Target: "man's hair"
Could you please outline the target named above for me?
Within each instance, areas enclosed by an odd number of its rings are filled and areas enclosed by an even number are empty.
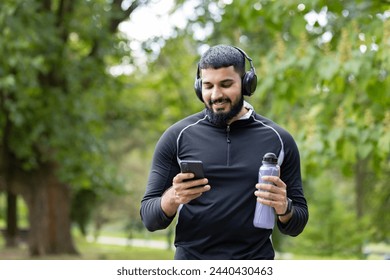
[[[210,68],[217,69],[225,67],[233,66],[235,71],[242,77],[244,76],[245,72],[245,58],[243,54],[237,49],[231,46],[225,45],[217,45],[208,49],[202,56],[199,63],[199,69],[206,69]]]

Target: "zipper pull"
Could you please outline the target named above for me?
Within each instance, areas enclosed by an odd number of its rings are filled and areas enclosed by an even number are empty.
[[[231,143],[230,136],[230,125],[228,125],[226,129],[227,135],[227,143],[230,144]]]

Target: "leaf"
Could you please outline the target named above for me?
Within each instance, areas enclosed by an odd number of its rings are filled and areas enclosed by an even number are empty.
[[[350,164],[356,161],[357,155],[357,147],[355,143],[344,141],[341,146],[341,150],[342,160],[346,161],[345,162],[345,163]]]
[[[321,69],[320,73],[320,77],[324,79],[325,80],[332,80],[339,70],[340,66],[340,62],[333,57],[329,55],[328,56],[324,56],[320,63],[319,64]]]
[[[385,133],[379,137],[378,142],[378,149],[385,159],[390,153],[390,133],[388,132],[389,133]]]
[[[371,143],[367,143],[363,145],[360,145],[358,151],[357,149],[358,155],[358,157],[361,159],[366,159],[371,152],[373,151],[373,145]]]

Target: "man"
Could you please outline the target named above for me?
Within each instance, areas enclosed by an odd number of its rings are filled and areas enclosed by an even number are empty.
[[[149,231],[167,228],[177,215],[175,246],[176,246],[175,259],[274,259],[274,251],[271,238],[272,229],[256,228],[253,224],[254,212],[257,202],[273,207],[277,218],[277,225],[281,233],[296,236],[302,232],[308,220],[307,204],[303,192],[300,171],[300,161],[298,149],[291,135],[273,122],[255,113],[251,105],[244,101],[243,95],[250,95],[255,91],[257,79],[251,59],[240,49],[231,46],[217,45],[207,50],[199,61],[195,89],[197,96],[205,105],[205,109],[178,122],[165,131],[156,146],[146,191],[141,203],[141,218]],[[278,155],[281,173],[280,178],[272,176],[262,179],[274,184],[258,184],[258,171],[264,155],[269,152]],[[181,173],[180,164],[181,160],[199,160],[203,161],[205,178],[192,180],[194,173]],[[245,72],[245,59],[249,60],[251,67],[250,71]]]

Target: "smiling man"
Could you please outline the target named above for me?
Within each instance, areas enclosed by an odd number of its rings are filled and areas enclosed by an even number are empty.
[[[252,61],[240,48],[218,44],[206,51],[199,62],[195,82],[195,91],[197,96],[205,105],[205,109],[180,121],[168,128],[157,143],[153,159],[146,191],[141,203],[141,217],[148,230],[152,231],[167,228],[177,215],[175,243],[176,248],[175,259],[274,259],[275,255],[271,239],[273,229],[265,229],[254,227],[253,222],[256,203],[262,203],[274,208],[278,229],[284,234],[296,236],[302,232],[308,220],[308,209],[302,186],[299,152],[292,136],[285,130],[270,120],[256,113],[251,105],[244,100],[244,96],[251,96],[256,89],[257,77]],[[281,172],[280,178],[272,176],[262,179],[273,184],[258,184],[258,171],[263,157],[268,151],[277,154]],[[194,174],[181,172],[180,165],[185,160],[203,161],[204,178],[193,180]],[[250,61],[250,70],[246,72],[245,67],[246,60]]]

